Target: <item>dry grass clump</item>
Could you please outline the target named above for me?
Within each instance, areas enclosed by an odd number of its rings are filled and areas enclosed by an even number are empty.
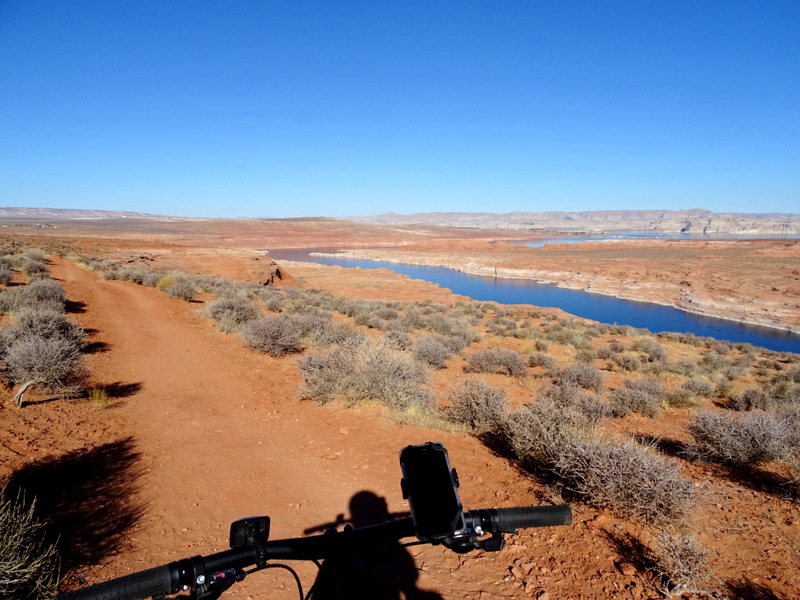
[[[505,348],[495,348],[487,350],[478,350],[468,357],[465,372],[484,373],[501,373],[516,377],[521,377],[527,375],[527,365],[528,361],[525,356],[513,350]]]
[[[501,388],[487,383],[479,379],[467,379],[449,390],[450,404],[444,412],[451,421],[465,425],[476,433],[496,431],[508,413],[508,403],[505,391]]]
[[[59,577],[59,559],[55,546],[47,544],[43,538],[42,525],[35,516],[34,503],[27,507],[22,495],[13,500],[7,497],[4,488],[0,493],[0,597],[19,600],[34,600],[38,598],[49,598],[54,595]]]
[[[244,324],[241,331],[241,336],[247,345],[253,349],[270,354],[271,356],[276,357],[302,350],[301,337],[301,329],[292,318],[282,315],[272,317],[265,317],[249,321]]]
[[[548,354],[541,352],[532,353],[528,358],[528,363],[530,367],[543,369],[546,375],[555,376],[559,371],[558,364],[554,358]]]

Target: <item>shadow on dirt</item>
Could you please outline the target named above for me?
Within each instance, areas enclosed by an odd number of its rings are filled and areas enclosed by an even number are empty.
[[[408,600],[441,600],[441,596],[436,592],[420,589],[417,585],[419,574],[417,567],[408,551],[397,541],[377,552],[372,548],[366,548],[364,553],[357,556],[328,559],[322,563],[319,574],[309,595],[314,600],[344,598],[353,599],[398,600],[402,597]],[[307,532],[324,530],[346,522],[357,528],[384,522],[399,516],[389,513],[385,499],[369,491],[362,491],[352,496],[349,507],[351,515],[348,520],[339,514],[334,522],[312,528]]]
[[[98,387],[102,388],[110,398],[118,399],[132,396],[138,393],[143,389],[143,385],[137,382],[129,383],[118,382],[111,383],[99,386]]]
[[[13,474],[6,487],[6,493],[14,496],[21,492],[29,501],[35,499],[35,514],[45,527],[46,535],[56,543],[61,559],[62,575],[82,566],[98,563],[119,551],[127,531],[142,517],[144,507],[136,503],[132,497],[141,473],[138,464],[139,455],[131,437],[92,449],[77,451],[27,465]]]
[[[745,579],[733,582],[726,583],[726,590],[732,600],[789,600],[789,597],[774,591],[768,587],[758,583]]]

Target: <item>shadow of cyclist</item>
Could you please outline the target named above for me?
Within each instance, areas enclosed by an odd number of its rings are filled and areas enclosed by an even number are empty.
[[[378,551],[369,548],[363,555],[341,558],[331,558],[324,561],[310,595],[313,600],[398,600],[402,598],[409,600],[443,600],[438,593],[417,588],[419,574],[413,559],[407,550],[398,542],[394,542]],[[349,523],[356,528],[382,523],[391,519],[385,499],[369,491],[360,491],[351,498]]]

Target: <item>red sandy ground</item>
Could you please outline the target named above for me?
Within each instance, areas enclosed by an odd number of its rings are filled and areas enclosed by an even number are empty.
[[[134,515],[114,549],[96,563],[71,573],[67,584],[92,583],[187,556],[226,549],[228,524],[233,520],[256,513],[272,516],[272,539],[301,535],[306,528],[349,516],[348,503],[355,493],[366,489],[386,499],[390,513],[408,510],[400,495],[398,453],[403,446],[435,439],[444,442],[461,476],[461,494],[466,508],[526,505],[561,501],[543,484],[525,476],[470,436],[396,423],[371,408],[320,407],[298,399],[299,378],[294,357],[275,359],[248,351],[237,338],[217,331],[213,323],[196,313],[203,305],[169,299],[155,290],[127,282],[106,281],[66,260],[54,259],[51,271],[79,311],[72,316],[92,333],[89,360],[93,383],[125,391],[106,411],[93,408],[86,400],[34,402],[18,410],[4,393],[1,410],[3,435],[0,445],[0,480],[9,477],[22,466],[96,450],[101,456],[113,444],[131,438],[132,456],[124,456],[114,474],[126,490],[116,507],[94,498],[112,524],[116,515]],[[450,599],[535,598],[659,598],[651,575],[626,563],[631,560],[619,547],[627,533],[640,534],[636,525],[576,504],[574,526],[538,530],[511,537],[509,547],[501,553],[456,555],[440,548],[416,547],[410,550],[419,571],[416,586]],[[712,552],[713,588],[724,590],[723,581],[739,581],[744,591],[729,597],[785,598],[800,597],[800,541],[797,506],[772,495],[744,488],[716,475],[714,468],[683,464],[701,494],[694,528]],[[350,296],[447,300],[448,292],[430,284],[417,284],[388,273],[351,275]],[[296,593],[288,573],[269,570],[250,577],[227,594],[229,598],[291,598]],[[205,257],[193,266],[206,273],[246,274],[253,257],[216,253],[215,263]],[[299,284],[332,289],[344,285],[341,271],[309,268],[294,272]],[[147,262],[192,268],[193,253],[175,248]],[[682,412],[669,421],[638,422],[654,436],[673,437]],[[314,579],[315,567],[300,563],[297,568],[307,585]]]

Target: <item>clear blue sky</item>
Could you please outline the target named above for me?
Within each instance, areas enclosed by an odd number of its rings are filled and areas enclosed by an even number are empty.
[[[109,209],[204,217],[346,215],[435,211],[510,211],[703,208],[739,212],[800,212],[800,0],[480,1],[356,1],[0,0],[0,206]]]

